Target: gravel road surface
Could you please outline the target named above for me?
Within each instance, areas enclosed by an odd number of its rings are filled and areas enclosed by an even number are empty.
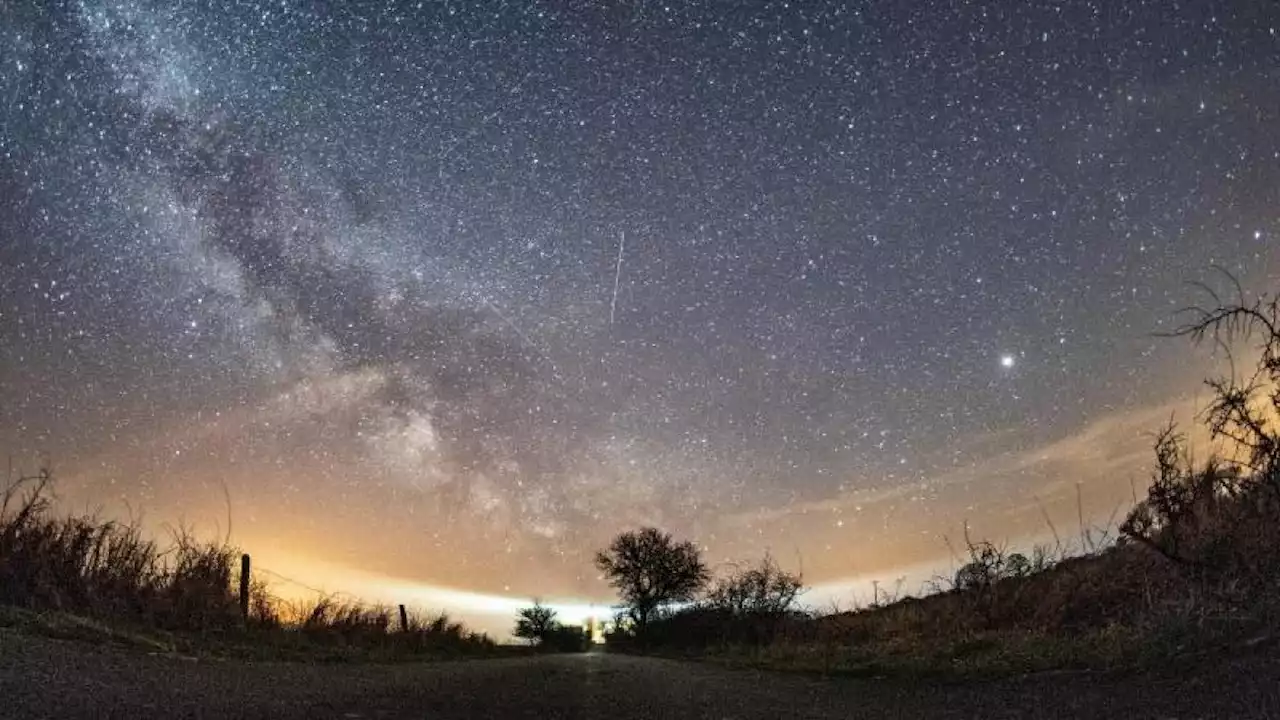
[[[0,630],[0,718],[439,718],[603,718],[613,720],[664,718],[762,719],[795,718],[1103,718],[1123,720],[1142,718],[1280,718],[1280,656],[1259,654],[1137,677],[1081,673],[1048,674],[966,685],[862,679],[824,680],[801,676],[719,668],[710,665],[598,653],[429,664],[367,665],[320,665],[188,659],[50,639]]]

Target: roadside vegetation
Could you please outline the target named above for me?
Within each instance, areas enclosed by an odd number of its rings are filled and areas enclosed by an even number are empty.
[[[589,648],[590,640],[585,629],[577,626],[561,623],[555,610],[546,606],[535,600],[534,605],[518,611],[516,624],[513,632],[514,636],[525,640],[534,648],[541,652],[584,652]]]
[[[1196,462],[1184,435],[1172,424],[1154,435],[1154,460],[1148,491],[1109,535],[1086,535],[1084,551],[1069,555],[1058,548],[1033,548],[1028,555],[965,536],[967,560],[953,577],[940,579],[919,598],[890,593],[862,610],[817,612],[803,607],[804,580],[769,557],[713,574],[696,545],[652,527],[623,533],[595,556],[595,566],[617,591],[621,604],[605,639],[612,650],[678,654],[767,667],[840,673],[983,674],[1069,668],[1141,667],[1209,654],[1275,647],[1280,609],[1280,296],[1248,301],[1240,293],[1234,301],[1196,310],[1192,321],[1172,335],[1229,346],[1249,342],[1256,362],[1251,372],[1207,381],[1213,396],[1202,416],[1218,453]],[[171,652],[269,658],[376,660],[472,656],[514,652],[442,615],[424,616],[328,596],[306,604],[282,602],[259,580],[240,591],[239,551],[224,542],[205,542],[179,529],[163,544],[134,525],[88,516],[59,516],[53,510],[48,472],[12,481],[0,496],[0,627],[18,627],[55,635],[128,643]],[[554,610],[536,602],[518,613],[513,634],[529,643],[522,651],[579,652],[590,644],[584,629],[560,623]]]
[[[1146,498],[1136,504],[1111,535],[1086,535],[1085,547],[1073,554],[1054,548],[1036,548],[1028,555],[966,537],[967,560],[952,578],[938,578],[922,597],[880,596],[871,607],[848,612],[802,609],[802,578],[779,568],[771,558],[713,579],[694,548],[652,528],[623,534],[596,562],[618,590],[623,606],[608,643],[614,649],[689,655],[766,667],[853,674],[993,674],[1067,668],[1137,668],[1217,654],[1275,647],[1280,619],[1280,326],[1280,296],[1249,301],[1239,292],[1234,301],[1192,311],[1192,321],[1171,335],[1230,346],[1248,342],[1258,358],[1251,373],[1207,381],[1213,397],[1202,416],[1214,440],[1217,453],[1196,463],[1184,436],[1173,424],[1155,434],[1153,469]]]
[[[13,481],[0,497],[0,625],[64,637],[118,642],[185,654],[211,654],[261,658],[342,660],[470,656],[499,653],[499,646],[487,636],[470,631],[444,614],[428,615],[406,612],[402,619],[392,608],[325,596],[309,602],[285,602],[273,596],[264,581],[250,582],[244,607],[239,593],[240,551],[225,543],[201,541],[186,531],[173,531],[166,546],[146,536],[138,526],[87,516],[62,517],[54,514],[50,490],[52,476],[45,472]]]

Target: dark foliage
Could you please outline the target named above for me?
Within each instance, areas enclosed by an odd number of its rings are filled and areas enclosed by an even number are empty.
[[[758,612],[736,613],[725,608],[704,604],[659,613],[651,622],[645,637],[646,645],[677,649],[700,649],[735,646],[763,646],[797,633],[811,619],[808,614],[794,609],[776,612]]]
[[[589,648],[590,640],[586,631],[581,627],[575,625],[557,624],[548,629],[543,635],[539,645],[540,649],[550,652],[571,653],[584,652]]]
[[[735,568],[715,582],[707,595],[704,606],[693,611],[704,618],[717,617],[724,627],[722,641],[734,643],[759,644],[772,641],[784,624],[797,619],[796,603],[803,589],[803,582],[800,575],[788,572],[779,567],[770,555],[766,555],[757,565]]]
[[[548,635],[559,627],[556,611],[535,600],[534,606],[520,609],[517,614],[517,621],[513,632],[514,636],[539,645],[545,645]]]

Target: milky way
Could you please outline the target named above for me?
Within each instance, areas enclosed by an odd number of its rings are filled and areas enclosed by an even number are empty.
[[[588,558],[616,530],[652,522],[698,539],[716,561],[774,551],[822,583],[945,556],[944,535],[970,519],[994,537],[1043,531],[1024,522],[1084,482],[1103,515],[1143,471],[1144,435],[1187,404],[1213,362],[1208,354],[1157,336],[1219,264],[1254,292],[1280,286],[1280,12],[1268,2],[877,3],[187,3],[87,0],[79,3],[6,3],[0,10],[0,443],[23,468],[52,463],[68,501],[213,526],[223,521],[225,484],[238,543],[475,591],[608,598]]]

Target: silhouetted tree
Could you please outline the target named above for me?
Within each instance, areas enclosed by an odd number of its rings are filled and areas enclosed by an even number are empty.
[[[757,565],[738,567],[716,581],[707,594],[706,601],[701,610],[707,620],[717,624],[724,639],[732,642],[765,643],[772,641],[778,630],[795,610],[795,603],[803,587],[801,576],[781,569],[769,554],[764,557]],[[674,630],[697,630],[697,626],[681,628],[678,623]]]
[[[516,624],[513,634],[517,637],[528,640],[532,644],[544,644],[558,626],[556,611],[535,600],[534,605],[518,611]]]
[[[707,601],[713,607],[737,615],[780,615],[791,610],[803,587],[801,576],[782,570],[770,555],[766,555],[757,566],[738,569],[716,582],[708,594]]]
[[[597,553],[594,563],[619,593],[634,623],[637,636],[643,638],[646,627],[656,611],[666,604],[693,600],[711,578],[698,549],[690,542],[676,542],[671,535],[651,527],[634,531],[624,532],[614,539],[607,550]]]

